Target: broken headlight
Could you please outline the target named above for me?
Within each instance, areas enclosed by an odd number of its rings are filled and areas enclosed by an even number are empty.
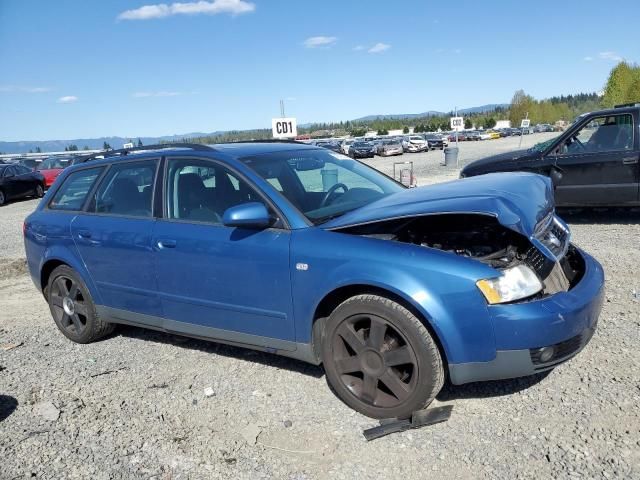
[[[543,286],[538,277],[532,269],[525,265],[519,265],[502,270],[500,276],[493,278],[480,280],[475,283],[483,294],[489,304],[497,304],[511,302],[532,296],[541,291]]]

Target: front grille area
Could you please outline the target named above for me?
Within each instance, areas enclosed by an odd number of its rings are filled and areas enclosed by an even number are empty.
[[[536,235],[538,240],[558,259],[562,258],[566,252],[570,241],[570,232],[555,215],[542,231]]]
[[[553,267],[553,262],[543,255],[536,247],[532,246],[526,251],[525,256],[527,265],[535,271],[542,280],[547,277],[551,271]]]
[[[540,356],[542,352],[542,348],[538,348],[530,349],[530,354],[531,360],[534,366],[544,365],[546,366],[575,353],[580,349],[583,344],[584,335],[580,334],[565,341],[552,345],[554,348],[554,354],[550,359],[544,362],[541,361]],[[588,341],[589,337],[585,339]]]

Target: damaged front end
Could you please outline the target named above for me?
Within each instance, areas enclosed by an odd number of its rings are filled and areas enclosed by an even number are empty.
[[[486,289],[500,289],[500,285],[478,285],[490,303],[508,303],[512,301],[530,301],[569,290],[580,281],[585,269],[583,258],[570,243],[570,233],[567,226],[552,212],[539,222],[530,238],[501,224],[495,216],[475,213],[454,213],[421,215],[386,220],[337,229],[341,232],[389,241],[408,243],[431,249],[435,249],[479,261],[496,269],[504,275],[512,274],[521,276],[533,271],[539,282],[538,287],[531,289],[513,300],[507,295],[494,302]]]

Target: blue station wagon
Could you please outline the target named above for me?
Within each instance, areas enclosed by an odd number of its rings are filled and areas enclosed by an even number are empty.
[[[409,190],[369,166],[327,149],[290,142],[249,142],[206,146],[183,144],[107,152],[65,169],[24,226],[29,273],[47,301],[56,325],[72,342],[87,343],[111,333],[116,324],[127,324],[271,352],[324,366],[327,380],[340,399],[360,413],[376,418],[405,417],[433,401],[447,376],[453,384],[525,376],[548,370],[576,355],[592,338],[602,303],[605,276],[599,262],[572,244],[569,228],[555,213],[550,179],[530,173],[498,173]]]

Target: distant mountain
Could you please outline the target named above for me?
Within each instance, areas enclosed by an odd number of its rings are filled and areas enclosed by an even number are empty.
[[[380,119],[410,119],[423,117],[440,116],[446,116],[454,112],[452,111],[448,112],[434,111],[428,111],[423,113],[411,114],[392,114],[370,115],[358,118],[352,121],[368,122]],[[458,114],[461,115],[490,112],[500,107],[504,108],[509,106],[509,104],[489,104],[480,106],[462,109],[458,109]]]
[[[120,148],[131,140],[136,143],[139,138],[144,145],[156,144],[165,141],[178,141],[187,138],[221,135],[228,132],[222,131],[217,131],[209,133],[196,132],[157,137],[121,137],[117,136],[108,137],[62,140],[30,141],[22,141],[10,142],[0,141],[0,152],[12,154],[26,153],[30,151],[35,151],[38,147],[43,152],[60,152],[70,145],[76,145],[81,151],[85,146],[89,149],[101,149],[105,141],[113,148]],[[359,118],[353,121],[369,122],[378,119],[410,119],[419,117],[440,116],[447,116],[453,112],[428,111],[423,113],[411,114],[396,114],[370,115]],[[508,104],[488,104],[486,105],[458,110],[458,115],[463,115],[488,112],[492,111],[499,107],[508,107]],[[298,125],[302,128],[312,125],[313,123]]]
[[[8,142],[0,141],[0,152],[12,154],[15,153],[26,153],[30,151],[35,151],[39,147],[42,152],[58,152],[63,151],[68,145],[76,145],[81,151],[86,145],[90,150],[97,149],[101,149],[105,141],[114,149],[120,148],[131,140],[136,143],[139,138],[145,146],[166,141],[178,141],[184,138],[190,138],[222,134],[225,132],[219,131],[209,133],[196,132],[158,137],[120,137],[118,136],[93,138],[62,140],[30,141],[24,141]]]

